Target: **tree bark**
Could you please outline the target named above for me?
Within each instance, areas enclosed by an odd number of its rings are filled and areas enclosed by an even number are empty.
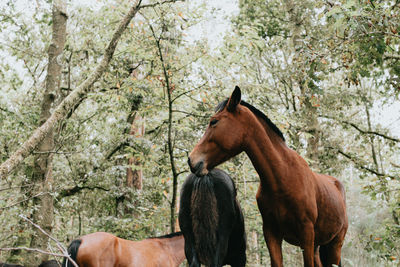
[[[55,100],[60,85],[61,75],[61,59],[66,39],[66,25],[67,21],[66,2],[63,0],[54,0],[52,8],[52,40],[48,50],[48,55],[49,59],[47,68],[46,85],[42,103],[39,126],[43,124],[51,115],[51,109]],[[32,180],[37,185],[35,190],[45,193],[33,199],[34,206],[34,210],[32,215],[33,221],[48,233],[51,233],[54,214],[53,196],[50,194],[53,184],[52,165],[53,157],[53,153],[41,153],[34,157],[34,164]],[[30,247],[46,250],[49,237],[44,234],[34,226]],[[54,147],[53,127],[50,127],[48,132],[43,139],[38,145],[38,152],[52,151]],[[25,266],[37,266],[43,261],[48,260],[49,254],[29,253],[24,259]]]
[[[29,139],[22,144],[20,148],[9,157],[5,162],[0,165],[0,179],[4,179],[27,157],[48,134],[56,123],[63,119],[79,100],[92,90],[94,84],[102,75],[105,71],[109,63],[112,58],[118,42],[123,32],[131,20],[136,14],[140,7],[141,0],[137,0],[127,14],[122,20],[114,33],[110,42],[106,48],[102,59],[92,74],[81,84],[68,95],[58,106],[50,117],[40,127],[35,130]]]
[[[143,178],[142,169],[137,169],[136,167],[134,171],[130,166],[134,165],[136,166],[140,166],[139,161],[133,156],[128,159],[129,166],[127,169],[126,182],[126,186],[140,190],[142,189],[142,176]],[[145,126],[143,118],[135,112],[138,110],[138,106],[136,107],[132,106],[130,115],[128,118],[128,123],[132,124],[128,135],[135,137],[143,137],[145,130]]]

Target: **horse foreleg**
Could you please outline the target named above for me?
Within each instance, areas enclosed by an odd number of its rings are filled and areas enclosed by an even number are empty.
[[[263,228],[264,238],[267,244],[268,249],[269,251],[271,262],[271,266],[274,267],[281,267],[283,266],[282,245],[282,240],[283,240],[282,236],[276,235],[264,222]]]
[[[314,267],[314,252],[315,254],[314,247],[314,238],[315,240],[314,225],[310,222],[303,227],[302,226],[303,230],[302,242],[301,246],[303,250],[303,254],[304,266],[307,267]]]

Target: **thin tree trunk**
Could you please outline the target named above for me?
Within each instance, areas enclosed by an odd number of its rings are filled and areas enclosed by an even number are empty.
[[[131,110],[126,123],[130,124],[130,128],[124,133],[131,135],[131,139],[138,137],[143,137],[145,132],[145,124],[143,119],[137,112],[139,109],[140,104],[142,100],[142,96],[136,96],[132,101]],[[126,176],[126,183],[122,185],[130,188],[134,188],[137,190],[142,190],[143,184],[143,173],[140,167],[140,162],[133,156],[128,159],[129,168],[128,166]],[[131,214],[134,218],[138,218],[138,212],[124,204],[124,214]],[[129,193],[124,199],[124,201],[130,202],[134,201],[134,205],[137,206],[137,200],[132,200]],[[135,166],[135,169],[134,169],[130,166]]]
[[[62,55],[66,39],[66,27],[67,21],[66,2],[63,0],[54,0],[52,10],[52,40],[48,50],[49,59],[46,80],[46,86],[42,104],[39,125],[42,125],[51,115],[50,111],[56,97],[60,85],[61,75],[61,64],[60,59]],[[44,193],[33,199],[34,207],[32,216],[35,223],[48,233],[51,233],[54,214],[53,198],[50,192],[54,182],[52,172],[52,168],[53,154],[49,153],[40,153],[34,159],[34,164],[32,180],[37,185],[34,190]],[[43,233],[34,226],[30,247],[34,248],[38,248],[46,251],[49,237]],[[52,151],[54,147],[54,141],[53,130],[51,127],[48,133],[38,145],[38,152]],[[25,266],[37,266],[43,261],[47,260],[49,255],[45,254],[29,253],[24,259]]]
[[[172,134],[173,122],[173,105],[172,92],[175,87],[171,86],[170,79],[167,68],[164,58],[161,46],[161,35],[158,39],[153,28],[150,23],[149,26],[151,30],[158,50],[159,56],[163,71],[163,75],[165,80],[164,86],[167,92],[168,108],[168,127],[167,140],[168,152],[170,160],[171,168],[173,179],[173,186],[172,197],[170,205],[170,226],[171,232],[175,231],[176,218],[177,187],[178,188],[178,174],[174,157],[174,151]]]
[[[310,167],[314,170],[318,171],[319,153],[320,127],[317,114],[317,107],[313,103],[312,94],[307,87],[303,72],[298,71],[298,72],[295,78],[299,86],[302,98],[304,102],[303,113],[307,120],[307,125],[305,131],[312,135],[307,138],[307,144],[306,157],[309,161]],[[292,0],[284,0],[289,14],[290,21],[292,25],[292,37],[293,53],[297,53],[300,51],[303,44],[301,40],[301,27],[303,19],[299,8],[296,3]],[[292,66],[300,71],[303,68],[300,66]]]
[[[141,0],[137,0],[128,13],[122,20],[114,33],[110,42],[105,50],[103,58],[92,74],[79,86],[66,97],[54,111],[52,115],[47,120],[47,121],[34,131],[29,139],[22,144],[20,148],[9,157],[5,162],[0,165],[0,179],[5,179],[9,174],[12,171],[27,157],[48,134],[57,122],[63,119],[79,100],[92,90],[94,84],[102,75],[105,71],[113,55],[119,40],[123,32],[131,20],[136,14],[140,7]]]
[[[128,167],[127,170],[126,182],[126,186],[140,190],[142,189],[142,176],[143,178],[142,170],[137,168],[141,164],[134,156],[129,158],[128,162],[129,166],[135,165],[137,167],[133,171],[132,167]],[[131,125],[129,135],[136,137],[142,137],[145,132],[145,127],[143,119],[140,115],[136,114],[138,107],[135,110],[132,105],[131,114],[128,119],[128,123],[132,124]]]

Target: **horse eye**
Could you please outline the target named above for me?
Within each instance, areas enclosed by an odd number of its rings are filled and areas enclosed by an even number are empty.
[[[210,122],[210,126],[215,126],[213,125],[217,124],[218,120],[214,119]]]

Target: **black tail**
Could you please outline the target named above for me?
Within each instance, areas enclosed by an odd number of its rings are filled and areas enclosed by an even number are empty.
[[[216,252],[217,244],[217,230],[219,218],[217,199],[214,190],[214,185],[211,176],[197,177],[191,194],[191,207],[192,227],[194,236],[196,253],[200,262],[208,266],[212,266],[212,261]]]
[[[76,262],[79,246],[80,246],[82,241],[78,239],[79,240],[73,240],[69,246],[68,249],[68,253],[72,259]],[[62,267],[74,267],[74,265],[66,258],[64,258],[62,265]]]

